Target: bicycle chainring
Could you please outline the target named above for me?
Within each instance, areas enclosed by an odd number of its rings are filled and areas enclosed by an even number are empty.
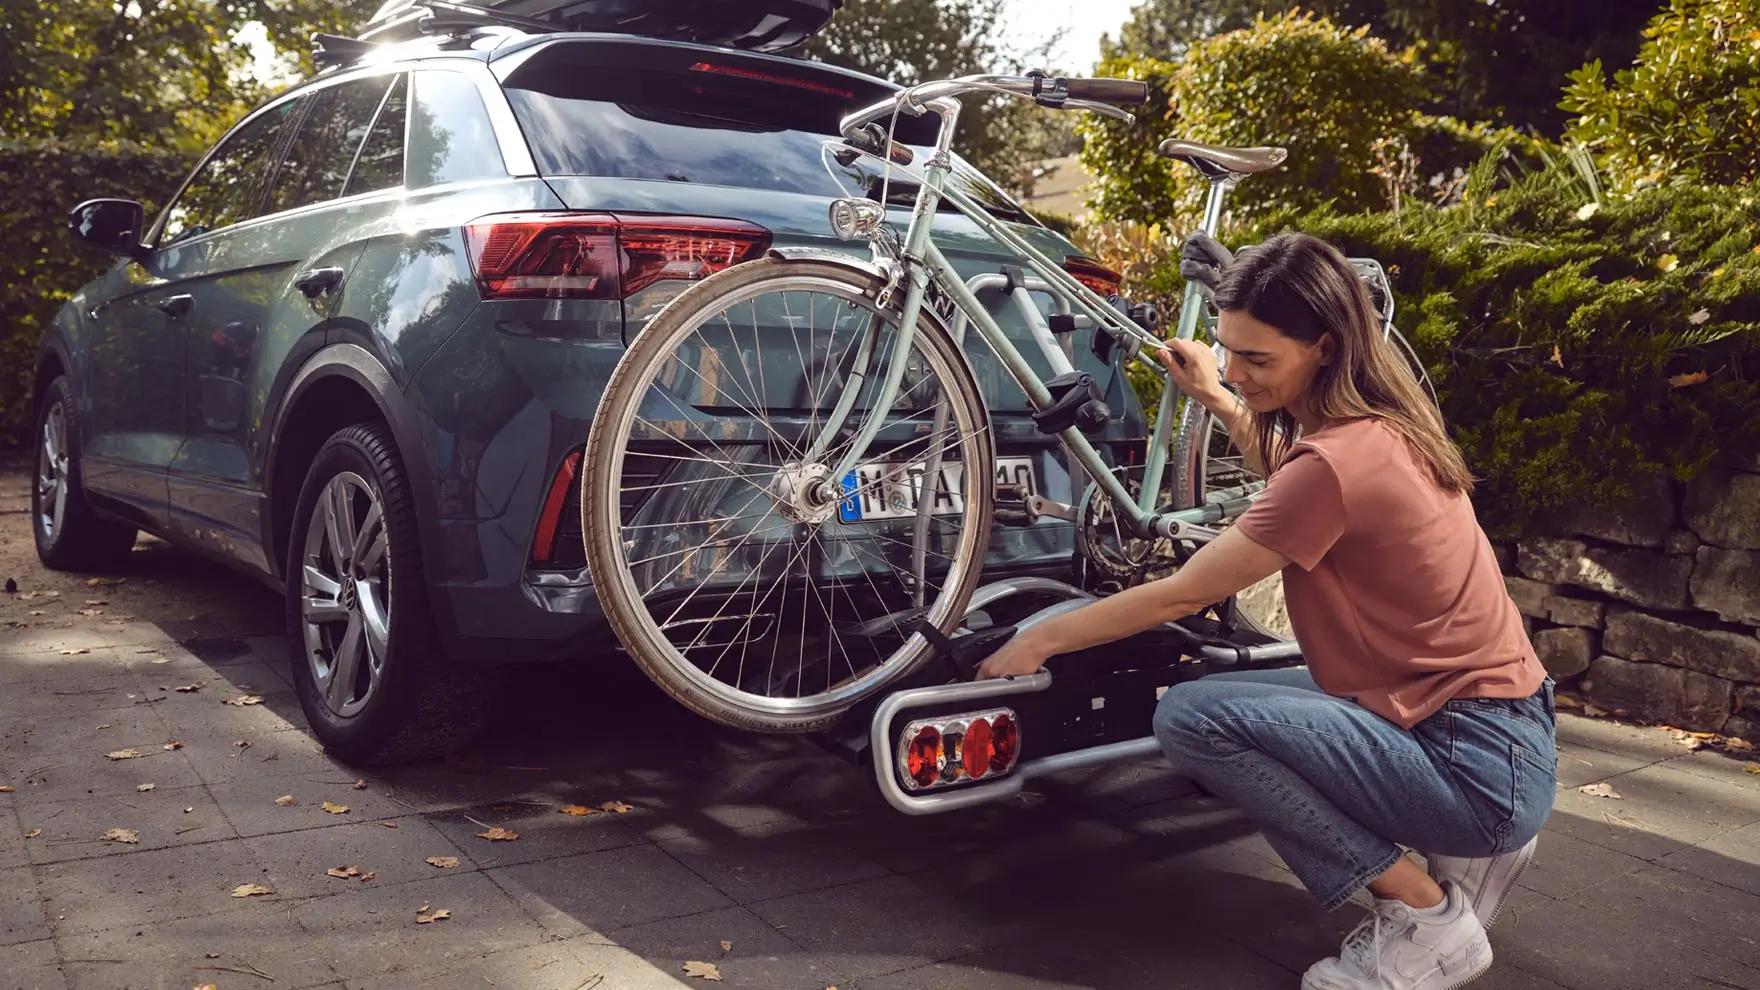
[[[1089,483],[1076,509],[1077,556],[1091,568],[1090,578],[1128,588],[1140,582],[1152,569],[1172,562],[1174,547],[1165,538],[1146,538],[1135,536],[1117,512],[1112,498],[1096,483]],[[1140,486],[1126,479],[1127,490],[1134,491]]]

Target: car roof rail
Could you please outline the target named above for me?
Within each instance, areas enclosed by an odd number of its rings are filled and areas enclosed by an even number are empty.
[[[352,64],[377,46],[374,42],[341,35],[315,32],[312,36],[312,57],[314,65],[321,70]]]
[[[549,33],[567,29],[554,22],[515,14],[488,6],[443,0],[412,0],[407,8],[381,23],[371,25],[360,33],[360,39],[377,42],[409,39],[423,35],[452,35],[465,34],[487,26],[509,27],[532,33]]]

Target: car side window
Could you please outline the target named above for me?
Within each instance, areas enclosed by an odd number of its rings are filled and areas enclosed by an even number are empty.
[[[407,113],[407,78],[400,75],[394,80],[362,147],[343,194],[352,195],[396,187],[404,183],[404,147]]]
[[[157,243],[162,246],[261,215],[265,186],[287,125],[293,118],[293,110],[299,101],[287,100],[263,112],[229,135],[203,164],[168,211]]]
[[[274,174],[267,199],[266,212],[275,213],[340,197],[355,155],[363,143],[391,79],[380,75],[348,81],[320,89],[309,94],[301,119]]]
[[[411,189],[448,182],[504,176],[505,168],[488,114],[474,80],[461,73],[437,70],[414,73],[414,93],[406,170],[407,184]]]

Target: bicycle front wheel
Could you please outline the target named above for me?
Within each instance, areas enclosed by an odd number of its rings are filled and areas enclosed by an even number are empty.
[[[766,732],[817,730],[921,664],[932,648],[914,626],[925,619],[946,633],[958,626],[979,576],[991,526],[994,454],[985,405],[952,337],[925,314],[906,345],[897,314],[876,307],[880,282],[833,263],[767,259],[736,266],[681,293],[638,335],[609,382],[589,435],[581,507],[590,573],[605,614],[620,641],[652,680],[687,707],[720,723]],[[877,409],[885,372],[905,346],[903,380],[878,432],[844,478],[831,474]]]

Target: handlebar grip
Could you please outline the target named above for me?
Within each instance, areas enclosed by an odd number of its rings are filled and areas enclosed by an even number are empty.
[[[1119,105],[1138,105],[1148,103],[1150,94],[1148,84],[1140,81],[1109,78],[1071,78],[1065,80],[1067,94],[1069,98]]]

